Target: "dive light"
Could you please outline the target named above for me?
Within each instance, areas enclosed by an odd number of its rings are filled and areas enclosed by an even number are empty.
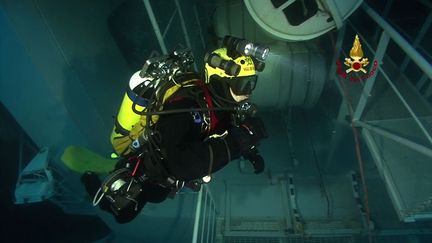
[[[240,66],[233,61],[231,60],[225,60],[218,55],[214,53],[209,54],[208,52],[204,57],[204,61],[210,65],[211,67],[216,68],[216,67],[224,70],[226,74],[233,76],[237,76],[240,72]]]
[[[223,45],[227,48],[228,52],[228,56],[229,55],[233,58],[235,58],[239,56],[237,55],[251,56],[261,61],[264,61],[267,57],[269,53],[269,48],[268,48],[264,46],[255,44],[244,39],[242,39],[230,36],[225,36],[223,40]]]

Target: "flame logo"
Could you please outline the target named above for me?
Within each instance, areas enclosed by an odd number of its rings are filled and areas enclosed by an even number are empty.
[[[352,59],[357,58],[362,58],[364,54],[363,55],[363,50],[362,50],[360,41],[358,35],[356,35],[355,38],[353,45],[350,51],[350,56]]]
[[[345,58],[345,60],[344,64],[349,67],[346,71],[346,73],[348,73],[352,71],[357,72],[361,71],[364,73],[368,72],[367,71],[364,67],[368,65],[369,63],[368,58],[363,58],[363,54],[364,55],[358,35],[356,34],[353,44],[353,45],[350,51],[350,58]]]

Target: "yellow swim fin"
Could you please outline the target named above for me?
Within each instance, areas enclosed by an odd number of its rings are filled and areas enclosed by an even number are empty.
[[[108,173],[114,170],[115,165],[118,160],[116,159],[105,158],[94,152],[87,149],[83,147],[77,146],[72,146],[67,147],[61,157],[61,159],[65,166],[73,171],[81,174],[87,171],[91,171],[99,174]]]

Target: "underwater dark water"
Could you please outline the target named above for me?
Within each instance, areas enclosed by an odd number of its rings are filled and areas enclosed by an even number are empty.
[[[59,207],[48,201],[27,205],[14,205],[14,193],[16,180],[18,175],[19,147],[19,143],[22,130],[2,104],[0,106],[0,144],[2,156],[1,162],[2,166],[0,170],[0,191],[1,195],[0,206],[1,213],[0,234],[0,242],[91,242],[100,239],[111,232],[102,222],[98,217],[69,215],[65,214]],[[30,161],[35,152],[30,138],[23,134],[23,138],[28,144],[23,146],[23,163]]]
[[[0,224],[0,242],[94,242],[104,237],[111,232],[98,217],[70,215],[66,214],[54,204],[48,201],[27,205],[14,205],[14,193],[18,172],[19,151],[21,138],[26,142],[22,159],[24,164],[30,161],[38,149],[17,123],[4,106],[0,102],[0,150],[1,154],[0,185],[0,216],[2,220]],[[150,26],[150,22],[145,16],[141,0],[109,0],[107,5],[118,5],[107,18],[100,21],[105,25],[131,70],[136,70],[141,67],[143,59],[159,48],[156,42],[150,40],[149,34],[142,25]],[[301,128],[296,130],[297,137],[313,136],[318,142],[317,153],[324,151],[329,143],[323,134],[328,131],[332,132],[333,121],[338,114],[342,98],[335,84],[328,82],[321,99],[318,106],[308,111],[300,109],[294,111],[294,117],[298,117],[296,125]],[[377,232],[388,230],[412,230],[416,232],[432,229],[432,222],[423,222],[403,225],[399,221],[386,193],[383,182],[376,177],[370,180],[371,210]],[[431,9],[423,6],[420,2],[426,2],[430,4],[431,0],[411,1],[398,0],[387,14],[386,20],[400,31],[403,37],[411,41],[414,40],[427,16],[431,13]],[[335,174],[349,167],[353,167],[355,150],[350,129],[342,138],[340,152],[335,156],[339,165],[331,172]],[[351,21],[376,49],[379,40],[374,23],[371,18],[364,18],[364,11],[356,11],[351,18]],[[73,63],[82,73],[99,79],[99,72],[92,73],[94,68],[111,63],[114,59],[109,55],[102,55],[94,59],[80,57]],[[430,62],[432,31],[428,31],[416,49]],[[397,63],[402,63],[406,55],[392,40],[388,48],[387,55]],[[423,72],[411,63],[406,69],[413,84],[422,78]],[[174,30],[166,39],[171,48],[176,46],[177,37],[183,35],[180,28]],[[366,2],[380,12],[384,11],[386,1],[377,1],[371,0]],[[175,6],[164,1],[151,1],[156,6],[161,5],[167,13],[172,12]],[[412,238],[409,242],[432,242],[432,236],[424,234]],[[375,242],[405,242],[409,235],[396,235],[394,240],[384,240]],[[352,45],[352,40],[344,42],[343,50],[348,51]],[[70,105],[79,106],[75,96],[70,95]],[[62,28],[67,36],[74,32],[67,29],[66,23]],[[160,26],[165,26],[170,18],[163,18]],[[354,30],[347,30],[346,36],[355,36]],[[369,58],[373,55],[365,45],[365,52]],[[425,93],[428,86],[424,85],[419,93]],[[110,107],[103,105],[103,110],[109,113]],[[362,151],[367,151],[366,145],[362,143]],[[99,82],[87,82],[90,87]],[[77,1],[77,3],[86,6],[85,1]],[[432,96],[428,96],[427,101],[432,103]],[[0,72],[0,82],[4,82],[3,77]],[[65,94],[73,94],[66,92],[70,87],[66,86]],[[301,142],[295,141],[298,148]],[[136,23],[128,25],[128,21]],[[331,46],[331,42],[323,46]],[[46,124],[40,124],[41,129]],[[91,4],[98,4],[96,0]],[[86,7],[79,7],[80,11]],[[96,12],[93,16],[100,16]],[[328,53],[330,58],[334,54]],[[365,160],[372,161],[371,157]],[[317,171],[321,170],[317,165]],[[95,66],[89,65],[94,62]],[[123,74],[118,67],[119,73]],[[2,40],[0,35],[0,46]]]

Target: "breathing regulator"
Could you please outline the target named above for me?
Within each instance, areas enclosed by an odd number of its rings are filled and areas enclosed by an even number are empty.
[[[181,50],[175,50],[170,54],[151,58],[145,61],[142,69],[139,74],[141,78],[147,77],[148,80],[158,81],[161,80],[169,80],[173,78],[177,74],[184,73],[190,70],[190,66],[194,61],[193,55],[190,49],[183,49]]]

